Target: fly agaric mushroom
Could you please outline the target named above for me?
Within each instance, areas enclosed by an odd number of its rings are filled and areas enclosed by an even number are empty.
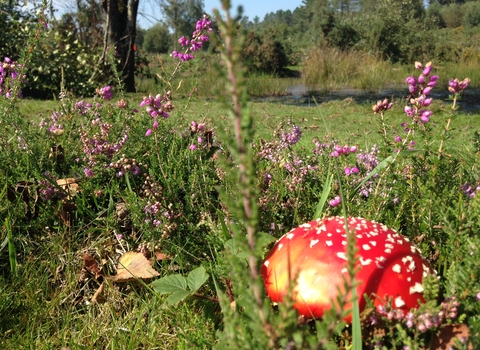
[[[344,217],[332,217],[321,220],[315,220],[295,228],[279,239],[264,260],[261,270],[267,293],[273,302],[280,302],[287,294],[291,280],[296,279],[293,289],[294,306],[301,316],[321,318],[326,310],[332,307],[331,300],[336,298],[339,288],[343,290],[344,282],[343,275],[348,279],[346,250],[347,240]],[[383,306],[391,297],[392,307],[407,312],[419,306],[419,301],[424,301],[422,279],[433,271],[429,264],[422,256],[417,248],[411,244],[407,238],[379,223],[359,218],[348,218],[349,234],[355,234],[356,238],[358,271],[355,278],[359,284],[357,288],[360,311],[364,310],[366,303],[364,294],[373,297],[375,307]],[[351,322],[351,315],[345,319]],[[346,305],[351,309],[351,303]]]

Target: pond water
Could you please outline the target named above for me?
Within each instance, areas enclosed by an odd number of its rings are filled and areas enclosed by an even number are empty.
[[[343,100],[347,98],[351,98],[358,103],[374,103],[387,97],[391,101],[393,100],[406,99],[408,91],[406,87],[395,87],[374,92],[368,92],[363,90],[353,89],[345,89],[334,91],[322,92],[302,84],[288,86],[284,95],[257,97],[250,98],[254,102],[264,102],[279,103],[302,106],[315,106],[315,101],[319,104],[334,100]],[[469,88],[462,93],[461,100],[456,102],[463,111],[476,113],[480,111],[480,89],[471,89]],[[446,90],[434,89],[430,95],[436,100],[441,100],[450,104],[449,97],[449,92]]]

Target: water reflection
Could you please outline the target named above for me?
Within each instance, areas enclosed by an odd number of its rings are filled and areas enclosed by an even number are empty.
[[[389,89],[385,89],[374,92],[368,92],[356,89],[345,89],[334,91],[316,91],[310,87],[302,84],[287,87],[285,95],[277,96],[251,97],[251,100],[255,102],[264,102],[279,103],[302,106],[315,106],[315,102],[320,103],[336,100],[343,100],[347,98],[351,98],[356,102],[361,104],[366,103],[373,103],[381,99],[388,98],[393,101],[403,100],[407,97],[408,91],[404,86]],[[462,93],[461,100],[457,103],[463,111],[470,112],[480,112],[480,89],[471,89],[469,88]],[[434,89],[430,95],[436,100],[441,100],[450,103],[448,90]]]

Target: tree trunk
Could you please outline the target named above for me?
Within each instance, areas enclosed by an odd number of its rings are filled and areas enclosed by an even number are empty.
[[[139,0],[102,0],[101,4],[106,13],[105,33],[104,46],[106,48],[114,45],[116,57],[120,59],[119,69],[122,75],[123,81],[127,92],[135,92],[135,56],[134,47],[136,36],[136,23]]]
[[[136,92],[135,85],[135,48],[134,50],[137,35],[136,32],[136,25],[139,2],[139,0],[129,0],[128,4],[127,19],[127,32],[128,49],[125,63],[123,68],[125,83],[128,92]]]

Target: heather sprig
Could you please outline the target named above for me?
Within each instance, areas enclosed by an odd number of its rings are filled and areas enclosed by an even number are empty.
[[[159,123],[158,118],[168,118],[170,113],[174,108],[174,106],[171,100],[171,92],[169,91],[164,95],[158,94],[154,96],[150,94],[148,97],[144,95],[142,102],[139,103],[140,107],[145,107],[145,110],[149,116],[153,119],[152,127],[147,130],[145,134],[146,137],[150,136],[154,130],[158,129]]]
[[[23,65],[19,64],[8,57],[4,57],[4,62],[0,64],[0,95],[4,95],[7,99],[11,98],[13,93],[15,84],[18,80],[22,84],[26,83],[26,75],[19,72],[23,71]],[[17,95],[20,99],[23,97],[22,91],[18,89]]]
[[[181,46],[185,48],[184,52],[173,51],[172,56],[181,60],[182,63],[191,60],[196,57],[191,53],[197,51],[202,47],[204,43],[209,41],[209,37],[210,36],[206,35],[212,31],[212,23],[207,15],[203,15],[205,16],[196,23],[196,28],[192,35],[191,40],[183,35],[178,41]]]

